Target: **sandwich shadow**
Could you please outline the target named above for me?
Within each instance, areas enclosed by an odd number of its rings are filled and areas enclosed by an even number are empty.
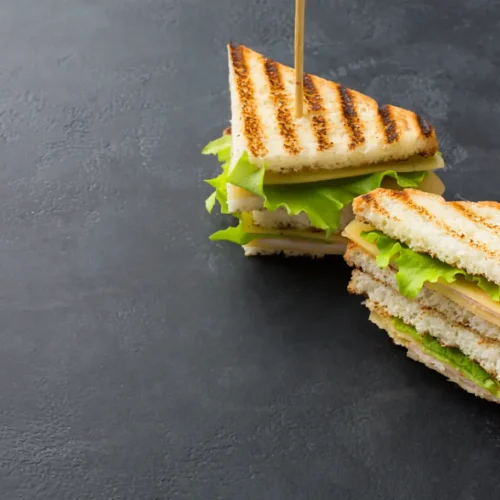
[[[277,256],[247,259],[244,272],[245,285],[241,290],[242,297],[250,307],[256,311],[260,318],[265,317],[266,334],[287,329],[284,334],[289,341],[300,340],[322,339],[328,344],[341,341],[340,337],[349,330],[349,334],[354,330],[360,331],[356,324],[359,321],[366,322],[366,314],[360,314],[360,298],[348,295],[347,288],[351,271],[340,255],[321,259],[297,258],[285,258]],[[354,315],[355,321],[349,318]]]

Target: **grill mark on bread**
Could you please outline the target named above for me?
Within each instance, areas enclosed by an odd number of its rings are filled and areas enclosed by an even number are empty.
[[[384,105],[378,108],[378,114],[383,126],[384,132],[385,133],[386,143],[390,144],[398,140],[399,135],[396,122],[393,117],[391,109],[393,107],[389,105]]]
[[[411,199],[408,190],[403,190],[401,191],[390,191],[388,196],[400,201],[414,212],[424,218],[429,222],[443,229],[445,233],[459,240],[467,242],[471,246],[478,250],[482,251],[487,255],[494,258],[494,253],[489,250],[484,244],[475,241],[461,232],[456,231],[434,215],[428,210]],[[429,253],[433,257],[437,258],[436,256]],[[394,221],[394,217],[389,215]],[[428,252],[419,252],[423,254]]]
[[[358,210],[363,210],[364,205],[368,205],[371,206],[373,210],[381,214],[385,217],[392,220],[399,221],[401,220],[397,217],[392,215],[383,207],[379,204],[373,191],[372,191],[358,197],[353,200],[353,210],[355,214],[357,219],[368,224],[372,225],[372,223],[362,216],[357,214]]]
[[[465,202],[462,204],[475,208],[475,210],[472,210],[476,215],[483,216],[484,212],[484,209],[493,212],[488,214],[485,214],[485,220],[487,220],[496,227],[500,229],[500,203],[496,202],[488,201],[484,201],[480,202],[473,203],[469,202]],[[496,218],[494,217],[493,213],[495,214]]]
[[[316,138],[318,151],[325,151],[333,147],[334,145],[328,138],[328,130],[329,128],[327,119],[325,115],[325,110],[322,97],[315,85],[312,77],[308,74],[304,74],[304,96],[308,104],[309,112],[314,113],[311,119],[313,130]]]
[[[415,113],[416,121],[421,133],[424,137],[429,138],[433,133],[433,127],[423,118],[419,115]]]
[[[353,200],[353,210],[356,215],[358,210],[362,210],[363,205],[368,205],[374,202],[375,200],[374,196],[373,196],[372,192],[369,192],[365,194],[358,197]]]
[[[242,113],[243,119],[243,125],[249,151],[253,156],[260,157],[267,155],[268,151],[264,143],[264,134],[262,125],[258,115],[253,83],[250,77],[250,71],[247,64],[245,52],[249,49],[231,42],[229,45],[229,51],[235,76],[235,81],[241,107],[245,111]]]
[[[356,98],[354,92],[344,86],[337,84],[337,90],[344,120],[345,126],[350,138],[349,148],[351,151],[366,141],[363,134],[362,127],[356,108]]]
[[[324,112],[323,100],[316,87],[314,83],[311,75],[304,73],[304,97],[305,97],[311,112]]]
[[[422,117],[415,113],[413,113],[417,127],[420,133],[421,138],[427,141],[427,145],[425,146],[425,150],[421,154],[424,156],[431,156],[435,154],[438,150],[438,143],[434,128]]]
[[[486,218],[471,210],[467,207],[467,203],[457,202],[451,202],[448,204],[468,219],[477,224],[481,224],[488,228],[496,234],[500,234],[500,227],[497,225],[492,223]]]
[[[279,131],[282,137],[285,149],[291,155],[296,155],[300,153],[301,149],[296,131],[292,114],[289,107],[289,96],[283,84],[280,72],[279,65],[270,59],[264,59],[264,68],[270,87],[271,98],[274,104],[276,117]]]
[[[489,201],[481,201],[474,204],[478,206],[479,207],[485,207],[492,208],[496,210],[500,211],[500,204],[499,202]]]

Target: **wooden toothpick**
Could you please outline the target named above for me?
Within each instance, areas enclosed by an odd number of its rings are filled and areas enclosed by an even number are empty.
[[[303,115],[303,84],[304,62],[304,32],[305,10],[305,0],[296,0],[295,25],[295,45],[294,49],[295,59],[295,79],[296,83],[295,98],[295,113],[297,118],[301,118]]]

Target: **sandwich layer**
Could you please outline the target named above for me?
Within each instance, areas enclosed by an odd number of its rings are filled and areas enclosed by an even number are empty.
[[[247,256],[282,254],[289,256],[299,256],[322,257],[329,255],[342,255],[345,251],[347,244],[340,239],[330,243],[294,238],[263,238],[257,239],[243,246],[246,257]]]
[[[291,229],[308,230],[325,234],[325,231],[313,228],[312,224],[306,214],[303,212],[297,215],[289,215],[285,209],[282,208],[272,212],[265,210],[258,210],[252,211],[253,224],[261,228]],[[339,234],[349,223],[353,217],[351,206],[349,205],[342,210],[340,217]]]
[[[486,371],[498,380],[500,372],[500,342],[482,337],[469,328],[449,320],[446,316],[436,309],[421,306],[417,301],[407,299],[382,282],[378,281],[372,276],[360,270],[354,270],[348,289],[350,293],[367,296],[367,306],[373,306],[386,311],[389,315],[400,319],[408,325],[413,326],[420,335],[429,334],[437,339],[444,346],[457,348]]]
[[[435,131],[429,123],[413,112],[390,105],[379,106],[374,100],[360,93],[333,82],[308,74],[304,74],[304,101],[306,113],[303,118],[297,119],[294,114],[295,83],[294,70],[265,57],[241,45],[230,44],[228,48],[232,113],[233,161],[237,161],[246,150],[252,162],[261,166],[265,163],[268,170],[282,173],[307,169],[333,170],[404,159],[417,155],[432,156],[437,152],[438,146]]]
[[[500,328],[500,303],[493,301],[487,293],[474,284],[463,279],[457,279],[457,281],[451,283],[440,281],[434,283],[424,282],[424,288],[437,292],[455,303],[473,316],[476,316]],[[343,231],[343,235],[370,254],[377,257],[380,253],[377,245],[371,243],[361,236],[362,232],[370,233],[374,228],[357,220],[353,220]],[[397,271],[397,265],[391,261],[390,266]],[[415,273],[420,272],[416,268]]]
[[[259,196],[249,191],[229,183],[227,185],[227,200],[230,212],[258,210],[263,207],[263,199]],[[418,189],[432,194],[442,195],[445,189],[444,185],[438,176],[434,172],[430,171],[425,177],[423,181],[418,187]],[[393,178],[385,178],[382,182],[382,187],[389,189],[402,189]],[[380,171],[385,171],[388,169],[380,169]],[[401,172],[400,169],[395,171]]]
[[[264,185],[298,184],[356,177],[391,170],[402,173],[409,172],[431,171],[440,169],[444,167],[444,162],[440,154],[436,154],[428,158],[418,155],[404,160],[392,161],[383,163],[369,164],[364,166],[350,167],[334,170],[323,169],[313,170],[308,170],[305,166],[302,170],[281,173],[266,169],[264,176]]]
[[[404,243],[414,251],[428,254],[447,264],[464,270],[473,275],[483,276],[494,284],[500,285],[500,203],[445,202],[442,197],[411,189],[400,191],[391,191],[381,188],[354,199],[353,209],[357,218],[395,239]]]
[[[316,229],[308,225],[302,225],[299,223],[284,223],[280,224],[278,220],[264,221],[269,222],[269,226],[261,224],[262,220],[256,219],[254,211],[252,214],[248,213],[241,214],[240,220],[244,232],[253,234],[270,235],[274,235],[282,237],[294,237],[298,238],[318,240],[329,243],[333,241],[339,241],[344,243],[348,240],[339,233],[329,235],[324,231]],[[273,214],[264,211],[260,213]],[[288,219],[283,219],[288,222]]]
[[[407,355],[412,359],[422,363],[428,367],[442,374],[468,392],[474,395],[496,403],[500,403],[499,395],[497,390],[490,391],[476,384],[461,373],[459,369],[444,361],[439,359],[425,351],[421,343],[395,326],[393,319],[383,310],[378,308],[371,303],[368,307],[370,311],[370,320],[381,329],[386,331],[396,344],[407,348]]]
[[[203,150],[203,154],[216,154],[222,163],[222,174],[208,182],[216,191],[206,201],[206,209],[211,212],[216,202],[220,204],[222,213],[239,214],[249,212],[254,213],[254,222],[257,226],[272,228],[278,227],[306,229],[313,228],[329,234],[340,232],[353,216],[351,205],[353,198],[370,191],[381,185],[398,188],[407,187],[420,187],[442,193],[444,186],[433,172],[422,170],[414,171],[419,167],[418,163],[412,166],[403,162],[380,165],[380,171],[365,175],[350,177],[341,177],[319,182],[307,182],[299,184],[265,185],[265,171],[250,162],[246,151],[235,165],[229,165],[234,137],[225,133],[223,137],[209,143]],[[428,160],[425,169],[436,165],[436,161]],[[434,159],[443,164],[441,156],[437,154]],[[410,172],[399,172],[395,170],[410,170]],[[390,166],[395,168],[387,170]]]
[[[487,337],[496,340],[500,340],[500,327],[489,322],[474,314],[467,309],[457,304],[443,295],[434,290],[424,287],[415,300],[419,304],[421,308],[429,310],[435,310],[445,317],[452,318],[454,322],[471,330],[481,336]],[[371,276],[376,281],[383,284],[391,289],[394,293],[398,293],[398,287],[396,279],[396,272],[392,267],[387,267],[382,269],[377,265],[375,257],[353,242],[349,242],[344,257],[349,266],[357,268]]]
[[[209,238],[214,241],[226,240],[243,246],[246,255],[265,255],[281,253],[292,256],[305,255],[320,257],[327,255],[337,255],[345,253],[347,239],[339,234],[327,235],[325,231],[319,231],[312,228],[308,229],[284,228],[264,228],[254,224],[251,214],[242,213],[239,224],[217,232]]]

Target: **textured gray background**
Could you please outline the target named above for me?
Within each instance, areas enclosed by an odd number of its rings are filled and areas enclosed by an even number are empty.
[[[1,500],[111,499],[116,500],[192,499],[478,499],[499,497],[500,416],[497,407],[474,399],[411,361],[367,321],[367,313],[344,291],[349,274],[342,261],[244,260],[237,247],[208,243],[208,235],[227,221],[204,214],[203,201],[210,191],[201,181],[216,172],[216,161],[199,156],[203,144],[218,135],[229,119],[225,43],[232,38],[289,64],[292,60],[293,0],[1,0],[0,5],[0,496]],[[444,174],[449,198],[499,198],[500,54],[498,41],[500,5],[492,1],[308,1],[306,69],[373,95],[380,101],[413,108],[435,124],[449,168]]]

